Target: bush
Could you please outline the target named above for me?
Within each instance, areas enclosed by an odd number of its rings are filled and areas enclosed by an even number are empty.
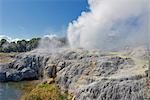
[[[22,100],[71,100],[71,96],[70,96],[66,93],[62,93],[57,86],[53,83],[53,84],[44,83],[39,85],[28,94],[26,94]]]

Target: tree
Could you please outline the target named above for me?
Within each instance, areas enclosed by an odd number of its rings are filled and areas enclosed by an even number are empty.
[[[39,42],[41,38],[32,38],[29,42],[28,40],[27,47],[28,52],[29,51],[34,49],[38,47],[39,43]]]
[[[1,39],[0,44],[1,47],[2,45],[8,42],[6,39]]]
[[[29,51],[34,49],[38,46],[40,39],[41,38],[32,38],[32,39],[28,41],[24,40],[20,40],[16,42],[9,42],[5,39],[1,39],[0,42],[0,52],[24,52]]]
[[[17,41],[17,51],[20,52],[26,52],[27,50],[26,45],[27,47],[27,41],[25,40],[20,40],[22,41]]]
[[[9,46],[10,51],[13,52],[17,52],[17,44],[15,42],[11,42]]]
[[[1,52],[10,52],[9,49],[9,42],[5,39],[1,39],[0,44],[0,48]]]

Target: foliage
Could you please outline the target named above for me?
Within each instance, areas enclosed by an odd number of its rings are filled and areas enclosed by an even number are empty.
[[[23,100],[69,100],[72,98],[70,96],[70,99],[68,98],[69,96],[68,94],[64,93],[61,92],[57,86],[53,83],[53,84],[44,83],[37,86],[37,87],[33,89],[30,93],[25,95],[22,99]]]
[[[24,52],[29,51],[34,49],[38,46],[40,39],[41,38],[32,38],[32,39],[28,41],[26,40],[20,40],[16,42],[9,42],[5,39],[1,39],[0,44],[0,52],[8,53],[11,52]]]

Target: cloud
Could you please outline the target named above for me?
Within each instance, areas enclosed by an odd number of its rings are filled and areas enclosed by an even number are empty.
[[[0,35],[0,40],[3,39],[5,39],[9,42],[17,42],[17,41],[22,39],[16,38],[14,39],[8,36],[4,35]]]
[[[150,1],[148,0],[88,0],[90,12],[82,12],[81,16],[79,16],[77,20],[75,20],[69,24],[67,31],[67,36],[71,47],[95,48],[105,49],[107,49],[106,50],[119,48],[128,45],[135,45],[144,43],[145,39],[150,33],[149,24],[150,26],[149,20],[150,14],[149,7]]]

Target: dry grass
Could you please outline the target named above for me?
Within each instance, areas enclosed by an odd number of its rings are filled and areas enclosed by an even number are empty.
[[[13,61],[13,58],[19,53],[0,53],[0,63],[7,63]]]
[[[32,90],[28,93],[25,94],[22,98],[22,100],[71,100],[71,96],[70,96],[66,93],[62,93],[57,86],[53,83],[54,84],[43,83],[38,85],[37,86],[37,87]]]

